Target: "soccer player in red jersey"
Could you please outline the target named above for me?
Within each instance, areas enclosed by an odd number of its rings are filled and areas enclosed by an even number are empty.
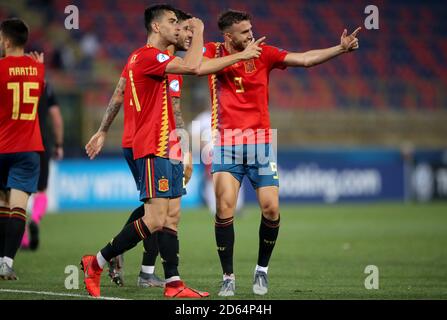
[[[37,114],[38,105],[44,86],[44,68],[43,64],[24,54],[24,48],[28,38],[29,30],[25,23],[18,19],[9,19],[2,22],[0,26],[0,49],[6,56],[0,60],[0,279],[14,280],[18,279],[13,269],[13,261],[19,247],[25,229],[27,204],[30,194],[36,192],[39,175],[39,152],[44,152]]]
[[[220,296],[233,296],[235,292],[235,278],[233,270],[233,256],[234,238],[233,219],[241,182],[246,175],[256,192],[262,214],[259,232],[259,247],[257,264],[254,272],[253,293],[264,296],[268,290],[268,264],[277,239],[280,223],[277,164],[271,146],[272,139],[268,106],[268,92],[269,74],[274,69],[284,69],[288,67],[312,67],[342,54],[359,48],[357,36],[360,27],[348,36],[346,29],[342,34],[340,44],[326,49],[308,51],[303,53],[294,53],[263,44],[261,57],[235,64],[209,77],[212,106],[212,128],[215,134],[215,143],[212,169],[215,189],[217,212],[215,219],[215,234],[219,257],[223,271],[223,284],[219,293]],[[206,43],[204,56],[208,58],[224,57],[240,52],[254,40],[249,13],[230,10],[219,16],[218,25],[224,37],[224,43]]]
[[[126,86],[124,92],[117,90],[111,100],[101,123],[99,130],[92,137],[86,145],[87,154],[93,159],[99,154],[103,147],[109,127],[114,120],[122,105],[124,105],[124,128],[122,140],[123,153],[133,176],[138,190],[138,170],[133,156],[132,147],[134,128],[133,102],[132,101],[130,83],[128,79],[127,64],[121,75],[120,83],[118,87]],[[142,264],[137,284],[141,287],[164,287],[164,281],[158,278],[154,271],[156,258],[159,252],[158,247],[157,232],[152,237],[148,238],[143,241],[144,249]],[[172,74],[168,74],[169,94],[171,98],[176,126],[177,129],[184,129],[184,122],[180,105],[181,91],[183,80],[182,75]],[[185,51],[189,48],[192,38],[192,32],[189,28],[189,20],[192,16],[177,9],[176,14],[180,28],[178,39],[176,45],[168,48],[171,55],[177,50]],[[124,284],[123,277],[123,254],[112,259],[109,263],[109,275],[114,283],[120,286]],[[183,159],[185,178],[185,185],[188,183],[192,173],[192,165],[189,150],[182,149],[184,154]],[[144,216],[144,204],[133,211],[125,225],[133,222]],[[168,218],[167,227],[176,231],[179,217],[175,216]]]
[[[181,281],[178,270],[178,239],[175,231],[164,228],[168,214],[175,212],[180,210],[180,198],[183,193],[183,172],[182,157],[178,139],[174,132],[175,126],[171,102],[168,95],[167,73],[182,74],[197,74],[202,60],[203,38],[203,22],[196,18],[190,19],[189,23],[193,33],[191,45],[184,58],[170,56],[167,51],[168,46],[176,43],[179,31],[175,9],[167,5],[155,5],[145,10],[145,25],[148,31],[148,41],[145,46],[135,51],[130,57],[127,64],[131,95],[134,108],[135,126],[132,149],[138,167],[140,186],[140,200],[144,203],[145,215],[127,226],[95,256],[84,256],[81,261],[84,272],[86,288],[92,296],[100,296],[100,277],[103,268],[108,261],[135,246],[139,241],[152,236],[155,232],[159,232],[158,237],[160,254],[163,260],[166,282],[164,293],[165,297],[190,298],[200,298],[210,294],[189,288]]]

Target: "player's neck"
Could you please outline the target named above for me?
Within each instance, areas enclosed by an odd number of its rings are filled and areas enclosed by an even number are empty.
[[[229,42],[225,41],[224,44],[225,49],[230,53],[228,54],[232,54],[240,52],[240,51],[234,48]]]
[[[174,55],[176,51],[175,48],[175,46],[173,45],[169,45],[167,48],[168,52],[172,55]]]
[[[157,34],[151,34],[150,36],[149,34],[147,41],[147,45],[149,45],[158,49],[162,51],[166,51],[169,45],[169,43],[168,43]]]
[[[24,56],[24,49],[22,48],[12,48],[10,49],[5,49],[5,57],[11,56],[13,57],[17,57]]]

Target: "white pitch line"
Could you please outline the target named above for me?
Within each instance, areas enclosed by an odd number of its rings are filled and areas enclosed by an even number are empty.
[[[41,295],[56,296],[64,296],[68,297],[87,298],[101,300],[129,300],[127,299],[120,298],[114,297],[104,297],[102,296],[98,297],[94,297],[87,295],[61,293],[54,292],[38,291],[20,290],[4,289],[0,289],[0,294],[1,292],[10,293],[14,293],[35,294]]]

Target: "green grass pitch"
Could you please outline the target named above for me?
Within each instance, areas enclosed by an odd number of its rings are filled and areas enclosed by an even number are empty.
[[[447,203],[428,204],[391,204],[312,206],[282,206],[280,235],[269,268],[269,293],[261,299],[447,299]],[[127,217],[127,213],[95,213],[47,215],[42,223],[40,249],[36,252],[19,251],[14,266],[20,281],[0,281],[0,299],[82,299],[82,297],[52,296],[35,293],[25,293],[20,291],[33,291],[85,295],[82,272],[79,272],[79,290],[67,290],[64,285],[67,276],[64,272],[67,265],[79,265],[80,257],[86,253],[95,253],[117,234]],[[210,299],[216,299],[221,279],[221,271],[215,246],[213,217],[204,209],[183,211],[180,226],[180,272],[184,280],[191,286],[212,293]],[[250,205],[235,221],[236,240],[235,249],[236,299],[257,299],[251,291],[252,277],[257,255],[259,219],[259,209]],[[125,254],[125,287],[119,288],[112,284],[104,272],[102,280],[102,296],[131,299],[163,299],[161,288],[140,289],[136,285],[142,250],[142,244]],[[370,264],[379,268],[379,290],[365,290],[365,268]],[[162,276],[162,268],[158,257],[155,271]],[[20,290],[14,293],[4,290]]]

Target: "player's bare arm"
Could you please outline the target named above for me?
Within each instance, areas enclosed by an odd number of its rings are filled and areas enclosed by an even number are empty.
[[[180,138],[181,147],[183,155],[184,174],[185,178],[185,184],[187,184],[191,178],[193,169],[192,164],[192,155],[190,151],[187,147],[187,143],[184,143],[184,139],[187,139],[187,137],[181,135]],[[182,131],[186,130],[185,123],[182,115],[180,103],[180,98],[176,97],[172,97],[172,102],[175,121],[177,129],[181,129]]]
[[[207,75],[215,73],[221,70],[238,62],[255,58],[259,58],[262,52],[260,45],[267,37],[262,37],[255,41],[254,40],[242,51],[223,57],[210,59],[205,56],[199,70],[199,76]]]
[[[199,71],[200,66],[202,62],[203,38],[204,27],[203,23],[200,19],[196,18],[189,19],[190,29],[193,31],[193,35],[190,48],[188,49],[184,58],[177,57],[168,64],[166,68],[166,73],[175,74],[193,75],[197,75]]]
[[[63,144],[64,127],[62,115],[60,109],[59,105],[55,105],[49,108],[49,113],[52,124],[53,129],[53,133],[55,144],[53,153],[53,157],[57,160],[62,160],[64,155]]]
[[[311,50],[303,53],[288,53],[284,61],[287,66],[294,67],[311,67],[320,64],[329,60],[341,54],[355,50],[359,48],[359,44],[357,36],[358,32],[362,29],[359,26],[353,33],[348,36],[347,34],[347,30],[345,29],[342,34],[339,45],[324,49],[315,50]]]
[[[102,149],[104,145],[106,136],[109,129],[120,109],[123,104],[124,98],[124,93],[126,85],[126,79],[121,77],[118,83],[114,93],[109,103],[105,113],[102,120],[99,130],[94,134],[85,147],[88,156],[92,160],[99,154]]]

